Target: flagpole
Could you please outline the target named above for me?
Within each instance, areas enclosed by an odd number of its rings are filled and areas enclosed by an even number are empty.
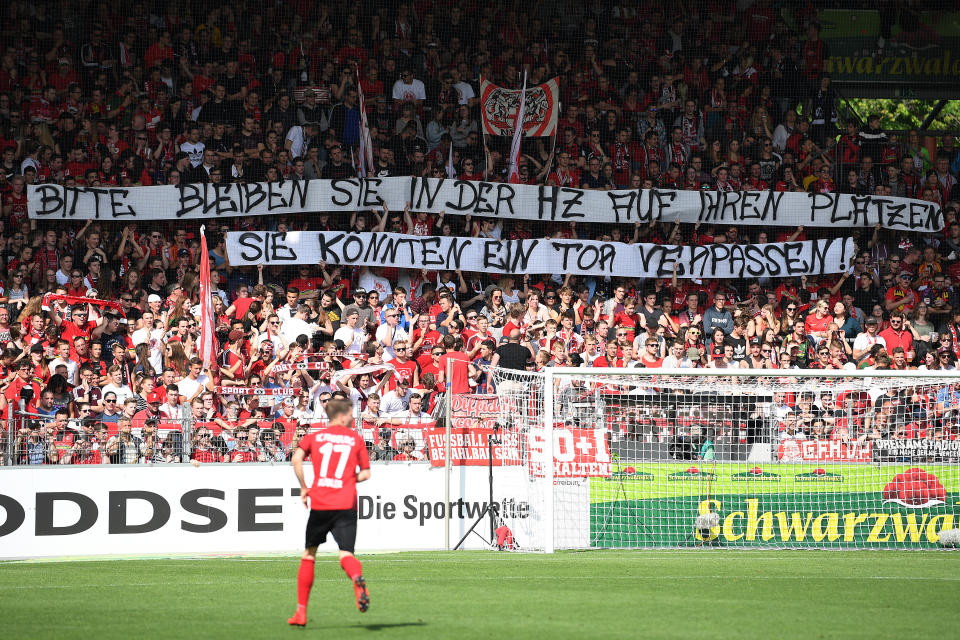
[[[554,154],[560,129],[559,125],[555,129],[553,138],[553,142],[550,155],[552,157]],[[558,113],[562,115],[562,103],[558,101]]]
[[[524,70],[523,81],[520,96],[520,100],[515,121],[515,125],[510,153],[510,162],[508,172],[508,182],[516,184],[520,182],[519,171],[519,157],[522,145],[522,140],[524,136],[523,121],[524,123],[527,74]]]
[[[204,368],[208,370],[216,358],[215,330],[213,314],[211,280],[208,249],[205,234],[205,225],[201,225],[200,232],[201,247],[199,287],[200,293],[200,324],[199,349]]]
[[[488,181],[489,171],[489,160],[487,135],[486,130],[484,113],[481,113],[481,120],[480,125],[484,158],[484,181]],[[483,79],[481,75],[480,80],[481,93],[482,95]],[[484,106],[482,99],[481,102],[481,110],[483,110]]]

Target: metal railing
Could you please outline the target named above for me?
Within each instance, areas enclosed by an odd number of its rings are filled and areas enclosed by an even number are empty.
[[[323,420],[305,418],[292,425],[287,421],[275,419],[249,420],[232,425],[228,422],[138,418],[132,416],[130,432],[121,433],[117,419],[70,419],[64,429],[58,431],[54,416],[15,410],[0,433],[0,466],[165,464],[226,462],[247,463],[275,463],[289,460],[300,438],[323,424]],[[427,431],[435,424],[432,418],[386,417],[382,420],[372,420],[359,416],[355,423],[357,431],[364,437],[373,462],[429,462]],[[238,432],[247,436],[236,438]],[[404,446],[412,441],[413,447]]]

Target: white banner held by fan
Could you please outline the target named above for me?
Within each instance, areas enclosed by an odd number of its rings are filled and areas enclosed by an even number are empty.
[[[566,273],[598,276],[615,275],[625,277],[671,277],[675,265],[679,278],[780,277],[837,273],[846,271],[854,254],[853,238],[749,245],[717,244],[702,246],[680,246],[554,239],[507,240],[438,236],[420,236],[384,233],[302,232],[264,232],[232,232],[227,234],[228,259],[233,266],[315,264],[363,265],[436,270],[456,270],[501,273]]]
[[[876,226],[905,231],[934,232],[944,228],[943,214],[936,203],[905,198],[835,194],[758,191],[733,192],[653,190],[618,190],[608,191],[428,178],[396,177],[241,184],[190,184],[178,186],[131,187],[70,187],[48,184],[28,186],[28,212],[31,219],[172,220],[319,212],[349,212],[386,206],[392,210],[402,210],[409,201],[413,211],[547,221],[631,224],[654,221],[759,226],[869,228]]]

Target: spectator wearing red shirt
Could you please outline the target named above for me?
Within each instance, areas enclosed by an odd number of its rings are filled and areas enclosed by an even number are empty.
[[[909,322],[905,317],[903,313],[899,311],[893,311],[890,316],[890,327],[880,332],[879,335],[884,340],[887,353],[892,354],[894,349],[901,347],[905,353],[909,362],[914,358],[913,339]]]
[[[806,331],[808,335],[813,336],[818,343],[823,340],[829,337],[828,327],[833,322],[833,318],[829,313],[829,306],[827,300],[818,300],[813,313],[808,314],[804,322]]]
[[[448,382],[451,387],[452,393],[470,393],[471,389],[469,383],[469,369],[470,359],[466,354],[459,350],[458,338],[449,334],[443,337],[443,344],[445,352],[439,359],[437,363],[439,370],[438,382],[443,383]],[[447,375],[448,366],[450,371],[448,380]]]
[[[174,59],[174,52],[171,43],[171,34],[169,30],[163,29],[159,35],[159,39],[148,47],[144,55],[144,63],[147,69],[154,67],[159,67],[163,61],[167,60],[173,63]]]
[[[912,276],[905,271],[900,273],[896,284],[888,289],[884,296],[885,309],[889,312],[897,311],[900,312],[908,312],[912,310],[917,303],[918,297],[915,291],[911,288]]]
[[[623,367],[623,360],[619,356],[619,347],[616,340],[611,340],[606,343],[606,347],[605,355],[600,356],[593,360],[592,366],[597,367]]]
[[[219,451],[212,446],[212,435],[209,429],[205,427],[198,428],[192,445],[190,457],[193,462],[200,463],[211,463],[224,461]]]
[[[638,332],[638,328],[641,323],[639,315],[636,311],[637,303],[635,298],[629,297],[624,300],[624,310],[615,314],[612,323],[616,328],[623,328],[626,332],[628,340],[632,342]]]

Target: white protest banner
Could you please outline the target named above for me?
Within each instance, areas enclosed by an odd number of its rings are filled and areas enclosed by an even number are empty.
[[[547,221],[631,224],[655,221],[756,226],[867,228],[877,226],[904,231],[934,232],[944,228],[943,214],[936,203],[905,198],[835,194],[752,191],[736,192],[652,190],[587,190],[559,187],[428,178],[394,177],[239,184],[190,184],[178,186],[124,187],[70,187],[48,184],[28,186],[28,212],[31,219],[168,220],[324,212],[348,212],[386,207],[401,211],[409,201],[413,211]]]
[[[671,277],[675,264],[679,278],[781,277],[838,273],[846,270],[854,253],[853,238],[749,245],[717,244],[701,246],[681,246],[553,239],[507,240],[438,236],[419,236],[387,233],[301,232],[264,232],[232,232],[227,234],[228,259],[233,266],[254,265],[332,264],[384,266],[417,269],[512,273],[565,273],[600,276],[613,275],[624,277]]]

